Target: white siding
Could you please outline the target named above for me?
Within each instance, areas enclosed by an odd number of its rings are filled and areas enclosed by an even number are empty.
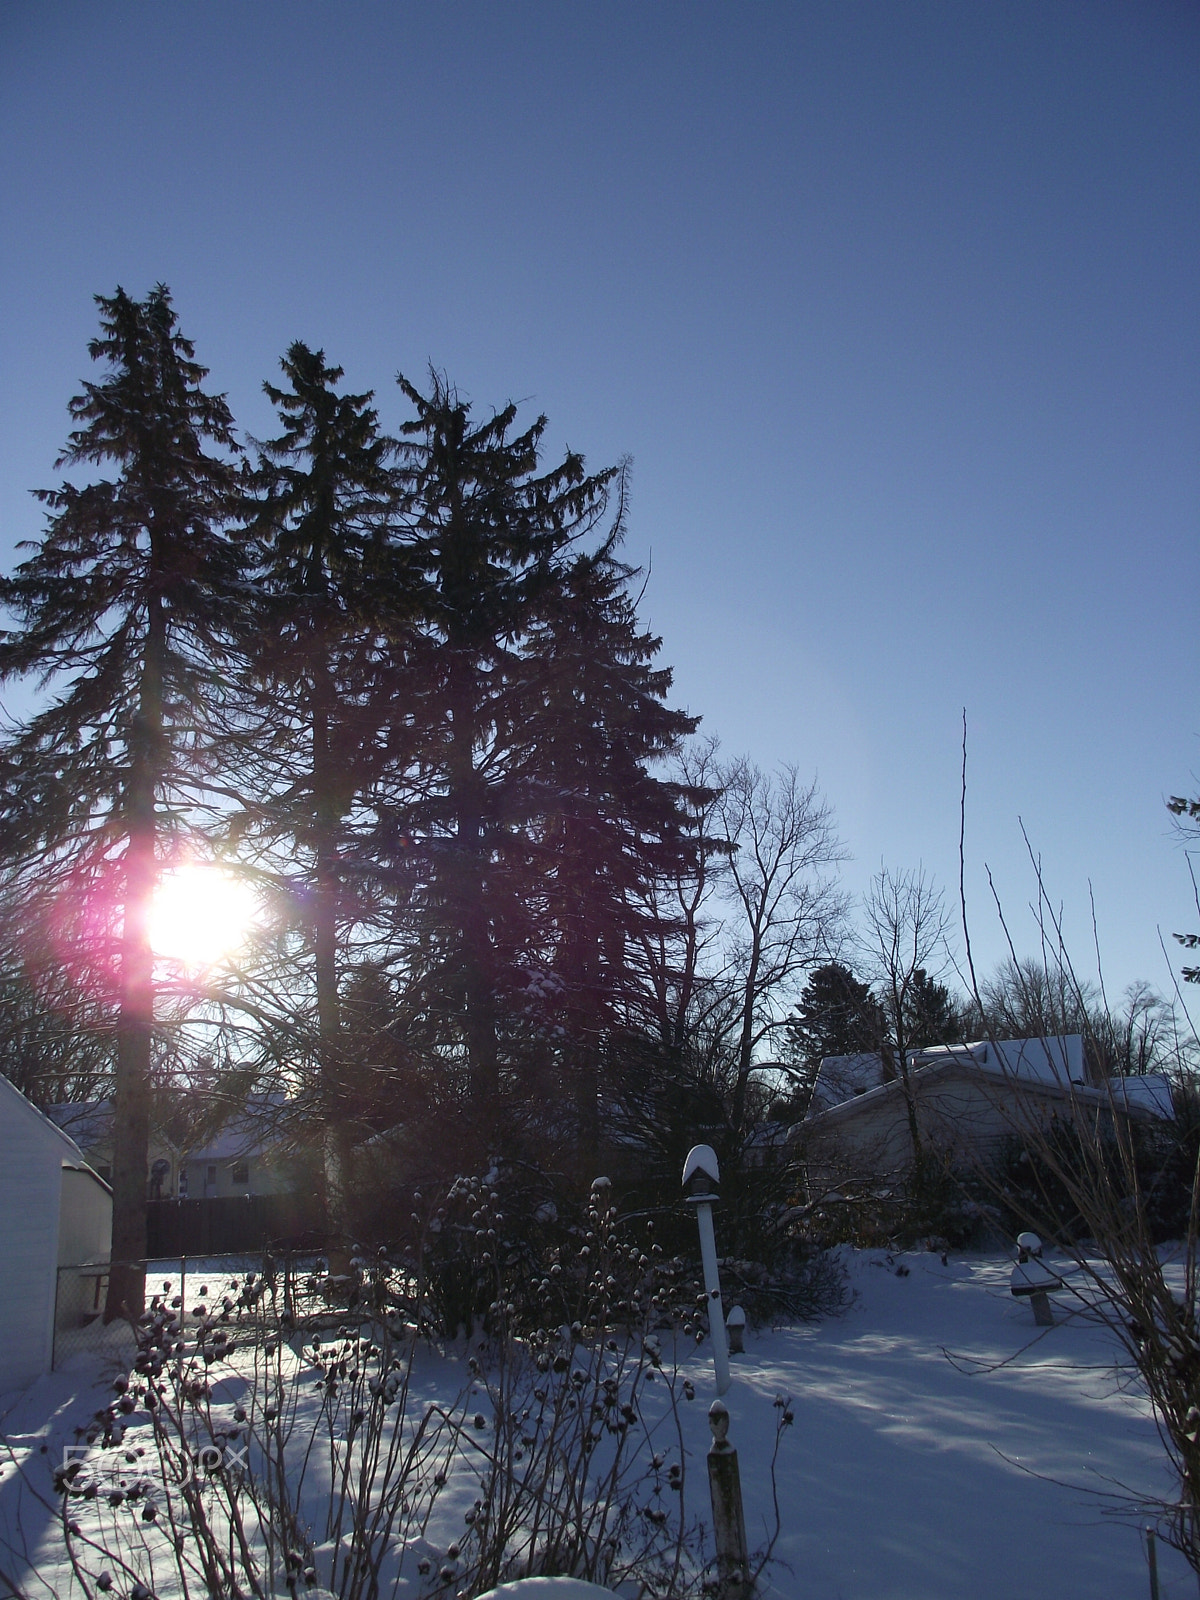
[[[21,1387],[49,1368],[51,1360],[63,1158],[73,1146],[4,1080],[0,1080],[0,1393]]]
[[[112,1195],[92,1173],[64,1167],[62,1171],[62,1195],[58,1239],[58,1265],[69,1266],[107,1261],[110,1256],[112,1224]]]

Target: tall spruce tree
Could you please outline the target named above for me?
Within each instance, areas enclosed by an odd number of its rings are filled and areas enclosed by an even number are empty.
[[[235,444],[226,401],[202,388],[207,373],[180,332],[167,287],[159,285],[141,302],[122,291],[98,299],[102,332],[88,352],[110,370],[69,403],[76,426],[56,466],[116,465],[115,477],[38,492],[50,515],[42,543],[0,587],[0,601],[19,622],[0,639],[0,679],[34,678],[54,696],[7,739],[3,749],[0,850],[34,893],[87,898],[76,957],[99,967],[111,960],[117,1020],[114,1133],[112,1262],[105,1318],[140,1312],[144,1295],[149,1088],[156,981],[147,920],[166,838],[192,819],[204,770],[206,707],[242,606],[237,554],[222,530],[230,515]]]
[[[528,878],[530,823],[545,812],[532,710],[539,670],[527,647],[529,636],[560,580],[569,547],[600,524],[615,470],[586,475],[581,457],[571,452],[547,471],[538,470],[545,417],[513,436],[514,405],[477,424],[468,405],[437,375],[428,397],[402,377],[397,381],[417,414],[403,429],[417,557],[428,583],[425,641],[419,661],[409,661],[421,690],[409,708],[417,753],[400,814],[404,833],[421,839],[422,881],[413,903],[419,920],[429,999],[465,1055],[469,1097],[476,1110],[495,1100],[501,1081],[501,1045],[506,997],[510,997],[522,953],[536,936]]]
[[[363,881],[356,832],[378,757],[377,742],[385,722],[403,727],[383,665],[404,654],[403,628],[411,625],[411,601],[404,587],[392,523],[399,492],[391,461],[395,444],[381,432],[370,394],[338,393],[343,371],[301,342],[294,342],[281,363],[287,387],[263,384],[284,428],[277,438],[258,444],[248,528],[258,587],[256,640],[241,745],[241,791],[250,796],[232,825],[241,845],[283,888],[298,921],[308,965],[292,998],[311,995],[316,1016],[287,1019],[307,1041],[315,1069],[315,1100],[322,1110],[327,1216],[334,1235],[346,1233],[345,1187],[352,1105],[347,1090],[340,997],[348,931],[365,916],[350,887]]]
[[[536,753],[542,812],[531,833],[535,897],[545,919],[539,942],[551,969],[562,1028],[561,1049],[585,1166],[597,1154],[603,1052],[635,1016],[640,1023],[644,998],[633,993],[641,978],[633,954],[651,931],[651,886],[684,870],[692,849],[680,787],[655,774],[652,766],[695,730],[698,719],[666,706],[672,672],[654,664],[662,641],[640,629],[628,585],[637,574],[615,555],[622,529],[620,518],[599,550],[576,554],[550,592],[527,647],[536,687],[528,733]]]

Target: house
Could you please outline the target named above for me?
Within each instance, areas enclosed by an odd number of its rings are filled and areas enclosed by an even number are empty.
[[[291,1181],[282,1150],[281,1123],[286,1119],[287,1097],[270,1094],[250,1097],[244,1105],[225,1110],[219,1100],[200,1125],[205,1129],[195,1142],[179,1134],[173,1139],[166,1129],[152,1121],[147,1164],[148,1199],[155,1200],[217,1198],[239,1195],[286,1193]],[[113,1154],[113,1105],[109,1098],[86,1102],[57,1104],[47,1108],[46,1115],[80,1146],[89,1165],[106,1181],[111,1177]]]
[[[295,1184],[287,1150],[287,1124],[294,1107],[282,1093],[250,1096],[244,1105],[230,1111],[198,1144],[191,1146],[180,1156],[177,1192],[179,1199],[215,1199],[235,1196],[288,1194]]]
[[[104,1273],[85,1271],[108,1262],[111,1241],[112,1196],[108,1185],[89,1167],[79,1146],[51,1120],[29,1102],[7,1079],[0,1078],[0,1315],[0,1393],[24,1386],[52,1365],[59,1279],[64,1282],[64,1294],[57,1308],[59,1320],[84,1320],[98,1296]],[[86,1270],[60,1273],[61,1267]]]
[[[46,1108],[46,1115],[80,1147],[89,1166],[108,1183],[111,1179],[113,1156],[113,1102],[108,1098],[84,1102],[55,1104]],[[149,1143],[147,1180],[149,1198],[172,1198],[177,1191],[180,1169],[180,1152],[165,1132],[152,1124]]]
[[[1004,1041],[980,1041],[911,1052],[908,1058],[908,1086],[921,1140],[954,1165],[985,1165],[1015,1134],[1047,1126],[1054,1117],[1075,1122],[1085,1117],[1105,1124],[1122,1117],[1149,1122],[1174,1116],[1169,1080],[1160,1075],[1103,1079],[1091,1073],[1081,1035]],[[791,1130],[790,1139],[804,1145],[811,1182],[822,1188],[856,1178],[890,1182],[910,1169],[913,1160],[909,1105],[901,1078],[879,1053],[824,1058],[805,1119]]]

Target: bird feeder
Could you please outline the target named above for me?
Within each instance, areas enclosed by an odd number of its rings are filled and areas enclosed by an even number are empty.
[[[1029,1299],[1038,1326],[1054,1326],[1054,1320],[1048,1294],[1063,1287],[1063,1280],[1047,1268],[1042,1260],[1042,1244],[1038,1236],[1031,1232],[1023,1232],[1017,1237],[1018,1257],[1013,1267],[1010,1287],[1013,1297]]]

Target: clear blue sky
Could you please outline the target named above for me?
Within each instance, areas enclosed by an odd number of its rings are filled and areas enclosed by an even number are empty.
[[[881,864],[927,867],[956,897],[961,708],[970,719],[968,878],[976,953],[986,966],[1003,952],[983,869],[989,863],[1023,951],[1034,947],[1022,817],[1083,968],[1091,970],[1090,877],[1110,992],[1139,976],[1168,983],[1157,932],[1200,925],[1163,797],[1200,790],[1197,607],[1200,10],[1189,0],[731,4],[334,3],[0,4],[0,560],[41,525],[29,488],[49,484],[96,325],[92,293],[170,284],[186,331],[246,430],[272,426],[259,386],[294,337],[323,346],[357,388],[375,387],[385,422],[401,415],[391,376],[437,364],[483,410],[515,397],[550,415],[554,445],[581,448],[595,467],[633,455],[632,556],[653,562],[643,607],[676,671],[676,696],[734,751],[818,772],[854,858],[846,879],[857,890]]]

